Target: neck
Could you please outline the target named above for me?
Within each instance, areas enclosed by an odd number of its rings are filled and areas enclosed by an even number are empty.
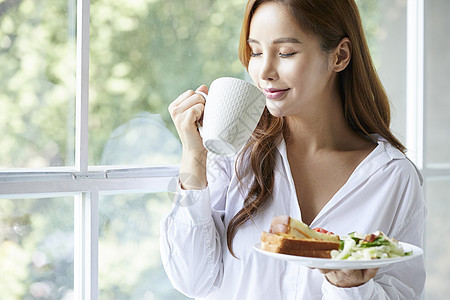
[[[285,133],[285,137],[288,148],[295,149],[295,153],[302,153],[302,155],[314,154],[320,151],[342,151],[349,150],[361,147],[364,143],[366,146],[368,141],[359,136],[350,128],[346,122],[339,96],[335,94],[335,97],[331,97],[316,102],[313,111],[306,112],[301,115],[291,116],[286,117],[287,126]]]

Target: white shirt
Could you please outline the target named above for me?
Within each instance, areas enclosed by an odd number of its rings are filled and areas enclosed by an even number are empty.
[[[227,158],[208,155],[208,186],[205,190],[187,191],[179,188],[172,211],[161,221],[161,253],[163,265],[172,284],[176,289],[188,296],[204,299],[236,300],[249,299],[253,300],[342,299],[420,299],[423,291],[425,279],[424,261],[422,257],[380,268],[375,278],[358,287],[350,288],[339,288],[329,283],[319,271],[268,257],[255,251],[252,247],[259,241],[262,230],[268,231],[273,216],[286,215],[301,220],[301,214],[286,152],[284,140],[278,147],[273,198],[269,207],[239,228],[233,242],[233,249],[238,259],[234,258],[228,250],[226,242],[226,229],[232,217],[242,208],[245,194],[237,179],[234,169],[235,157]],[[351,232],[370,233],[379,230],[396,239],[421,247],[426,211],[422,192],[422,177],[413,164],[398,150],[386,142],[380,140],[377,146],[357,167],[348,180],[323,208],[309,226],[323,228],[340,235],[346,235]]]

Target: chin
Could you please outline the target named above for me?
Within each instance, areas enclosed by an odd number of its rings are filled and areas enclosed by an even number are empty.
[[[285,116],[284,111],[283,112],[282,108],[272,104],[273,103],[266,102],[266,106],[271,115],[272,115],[276,117],[281,117]]]

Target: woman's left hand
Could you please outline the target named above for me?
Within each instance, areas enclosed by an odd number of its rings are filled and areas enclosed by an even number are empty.
[[[326,279],[332,284],[338,287],[349,288],[358,286],[363,284],[367,282],[371,279],[377,274],[378,268],[374,269],[367,269],[349,270],[345,269],[339,270],[319,269],[320,272],[325,275]]]

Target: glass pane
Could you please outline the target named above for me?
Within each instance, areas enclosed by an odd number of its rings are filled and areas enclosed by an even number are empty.
[[[0,168],[9,168],[62,166],[74,164],[74,115],[76,40],[75,35],[76,13],[76,0],[42,1],[24,0],[22,1],[0,1],[0,131],[2,136],[0,140]]]
[[[103,300],[116,299],[136,300],[147,299],[172,299],[188,299],[173,289],[166,275],[161,263],[159,248],[159,224],[162,216],[170,210],[171,202],[167,193],[158,193],[156,194],[134,194],[101,196],[99,203],[100,218],[99,247],[99,299]]]
[[[406,66],[407,6],[407,0],[357,0],[366,35],[374,62],[380,78],[385,88],[392,105],[391,108],[391,128],[395,135],[404,143],[406,142]]]
[[[450,214],[450,203],[449,199],[450,191],[450,179],[445,180],[428,180],[426,188],[427,194],[426,194],[428,213],[425,240],[425,254],[427,275],[426,284],[426,299],[441,300],[447,299],[450,292],[450,287],[448,283],[450,282],[450,257],[447,249],[450,249],[450,241],[443,237],[447,236],[450,231],[450,222],[447,221]]]
[[[74,265],[73,240],[73,198],[46,198],[44,199],[0,199],[0,274],[2,274],[0,282],[0,299],[20,300],[43,299],[73,299],[73,271]]]
[[[450,13],[450,2],[447,0],[436,0],[434,1],[425,1],[425,90],[426,116],[426,128],[426,162],[431,164],[442,163],[450,164],[450,120],[449,116],[450,108],[450,86],[449,81],[450,57],[447,50],[450,48],[450,36],[447,31],[450,27],[450,20],[448,16]]]
[[[184,91],[196,88],[203,83],[209,85],[212,80],[221,76],[244,77],[244,70],[237,57],[237,49],[245,2],[241,0],[223,1],[181,0],[154,1],[150,0],[100,0],[91,3],[91,18],[90,71],[90,164],[178,164],[180,159],[181,147],[167,110],[168,104]]]
[[[198,0],[182,1],[178,0],[160,1],[141,0],[137,1],[125,1],[100,0],[92,3],[91,14],[96,16],[91,21],[91,42],[90,55],[91,59],[90,112],[90,163],[95,164],[170,164],[180,162],[180,145],[167,110],[167,105],[186,89],[194,89],[203,83],[208,84],[219,76],[245,77],[245,72],[237,57],[237,48],[245,1],[210,1]],[[382,80],[394,105],[393,129],[402,138],[405,134],[405,98],[406,0],[365,0],[358,1],[373,54]]]

